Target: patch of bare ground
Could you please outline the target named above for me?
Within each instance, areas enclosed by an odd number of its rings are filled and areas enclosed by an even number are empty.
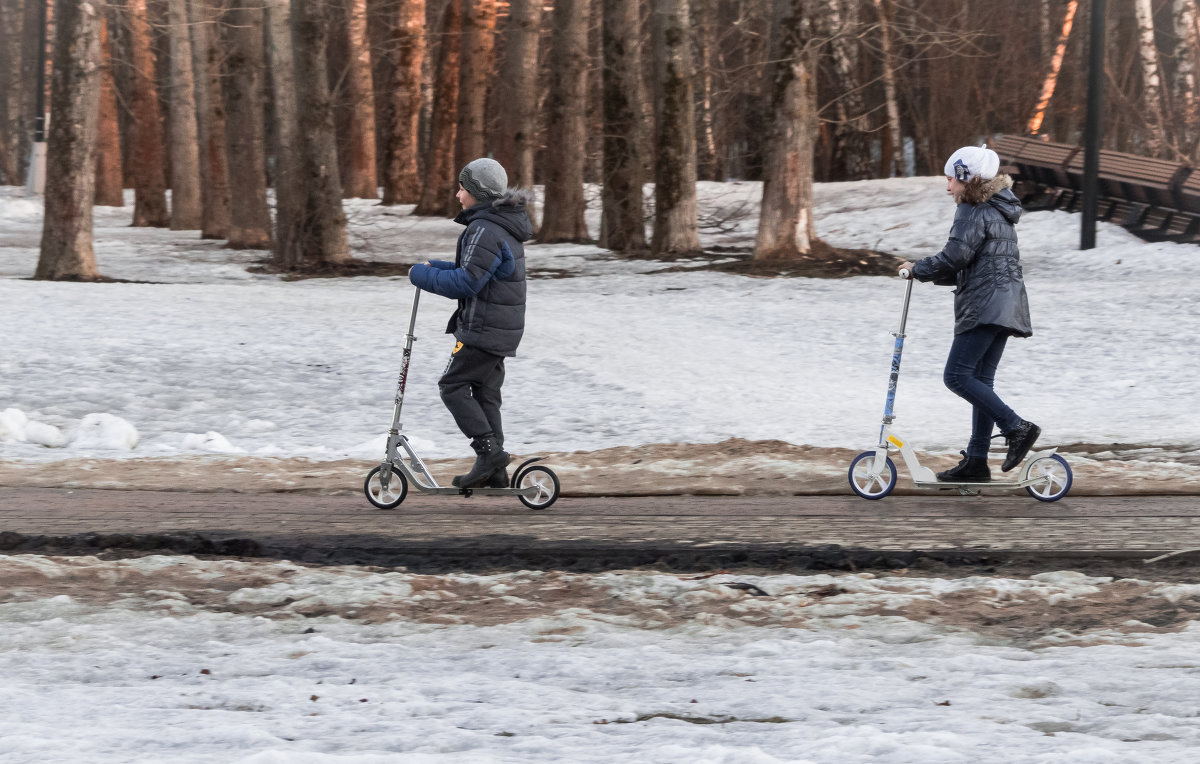
[[[403,263],[352,259],[342,263],[327,263],[297,271],[289,271],[278,267],[271,260],[264,260],[247,268],[250,273],[279,274],[284,281],[296,281],[317,278],[346,278],[366,276],[385,277],[406,276],[411,268],[413,263]]]
[[[693,271],[704,270],[765,278],[789,277],[828,278],[881,275],[894,276],[902,259],[896,256],[874,250],[836,248],[818,240],[809,254],[788,258],[754,259],[752,249],[737,247],[714,247],[702,254],[674,257],[661,256],[656,258],[665,262],[687,261],[687,265],[679,264],[664,268],[662,272]]]

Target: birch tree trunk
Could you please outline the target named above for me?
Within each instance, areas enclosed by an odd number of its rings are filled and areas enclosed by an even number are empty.
[[[107,7],[101,16],[100,43],[101,69],[99,77],[99,108],[97,132],[95,193],[94,204],[102,206],[124,206],[122,162],[116,91],[112,66],[111,46],[108,36],[109,10]]]
[[[346,18],[347,46],[347,62],[346,91],[349,107],[347,176],[344,180],[343,192],[346,198],[377,199],[378,195],[375,116],[371,64],[371,53],[367,37],[367,17],[366,0],[343,0]]]
[[[603,148],[602,211],[599,246],[621,252],[646,250],[644,201],[643,197],[644,165],[642,130],[641,42],[638,0],[602,0]]]
[[[1154,20],[1151,0],[1134,0],[1139,30],[1139,57],[1142,65],[1143,109],[1146,125],[1146,149],[1149,155],[1155,157],[1162,157],[1168,141],[1165,131],[1165,113],[1163,105],[1159,58],[1154,38]]]
[[[171,230],[201,229],[202,219],[199,167],[199,148],[194,90],[193,60],[187,13],[187,0],[168,0],[168,36],[170,44],[170,102],[169,139],[171,182]]]
[[[268,57],[274,97],[276,136],[275,155],[276,159],[275,174],[276,208],[274,236],[272,244],[274,264],[282,270],[295,270],[303,266],[303,256],[300,245],[300,235],[305,215],[305,194],[302,185],[298,107],[290,8],[291,0],[267,0],[266,11],[268,38]]]
[[[651,250],[655,255],[700,252],[696,193],[696,142],[692,80],[694,76],[688,31],[688,0],[656,0],[651,9],[654,65],[655,139],[654,179],[655,183],[655,216]]]
[[[811,253],[815,238],[812,216],[812,159],[814,122],[812,70],[806,65],[804,0],[775,0],[768,73],[768,122],[764,161],[763,196],[754,255],[754,259],[790,258]]]
[[[1183,154],[1195,163],[1200,161],[1200,96],[1197,92],[1197,79],[1200,74],[1200,9],[1196,0],[1174,0],[1175,33],[1177,41],[1175,55],[1176,70],[1174,89],[1174,112],[1178,117],[1178,135],[1185,137],[1181,147]]]
[[[130,137],[130,164],[134,182],[135,200],[132,226],[167,227],[171,221],[166,199],[165,156],[155,74],[155,61],[151,46],[151,33],[145,0],[126,0],[126,12],[132,80]]]
[[[369,26],[372,42],[372,60],[376,98],[377,133],[382,155],[382,205],[417,203],[420,199],[421,189],[419,170],[419,122],[422,103],[421,83],[426,52],[425,29],[426,0],[373,0],[369,5]]]
[[[43,229],[35,278],[51,280],[90,280],[98,277],[93,248],[92,217],[95,174],[94,170],[100,86],[100,25],[103,2],[80,3],[75,0],[57,0],[54,10],[55,34],[50,110],[54,117],[49,127]]]
[[[835,165],[840,168],[846,180],[863,180],[872,177],[867,139],[869,129],[865,119],[866,109],[860,84],[856,80],[858,35],[857,12],[852,9],[858,0],[851,0],[843,12],[843,0],[827,0],[823,21],[830,37],[828,55],[831,60],[836,92],[841,94],[836,103],[837,121],[834,130],[836,148]]]
[[[218,44],[218,23],[219,11],[213,4],[213,0],[189,0],[189,19],[191,28],[199,147],[199,168],[201,183],[201,239],[226,239],[229,235],[231,214],[227,156],[225,107],[221,87],[221,54]]]
[[[292,8],[299,135],[302,143],[300,184],[306,195],[303,225],[300,232],[301,267],[312,268],[343,263],[350,259],[345,216],[342,205],[342,192],[338,169],[337,140],[326,64],[332,0],[293,0]]]
[[[497,13],[496,0],[464,0],[463,29],[456,137],[455,164],[457,169],[475,159],[486,155],[485,138],[485,113],[494,60],[494,39]]]
[[[504,54],[499,66],[499,79],[497,87],[502,89],[500,98],[496,99],[499,123],[494,157],[507,169],[510,186],[532,188],[534,184],[534,158],[537,141],[538,61],[542,12],[542,0],[511,0],[508,21],[503,31],[504,43]]]
[[[546,131],[547,137],[543,218],[538,237],[539,242],[583,242],[589,240],[584,214],[586,206],[583,181],[587,138],[587,65],[589,0],[557,0],[551,15],[550,78],[545,106]]]
[[[452,217],[457,206],[455,198],[458,168],[454,164],[455,154],[459,81],[459,63],[462,41],[462,15],[460,2],[452,0],[446,4],[441,23],[441,40],[436,67],[429,142],[421,199],[413,214]]]
[[[1066,11],[1059,38],[1052,57],[1049,62],[1049,71],[1044,81],[1039,100],[1035,108],[1034,114],[1027,125],[1027,132],[1033,135],[1037,135],[1044,120],[1045,112],[1053,96],[1060,73],[1078,5],[1078,0],[1070,0]]]
[[[698,177],[705,180],[719,181],[724,179],[721,157],[716,147],[715,122],[713,58],[718,48],[716,30],[718,6],[716,0],[693,0],[692,15],[692,26],[695,31],[695,46],[697,69],[696,85],[699,89],[696,99],[697,147]]]
[[[231,213],[228,247],[239,249],[267,249],[271,242],[271,221],[267,198],[267,185],[265,165],[265,132],[263,110],[263,0],[228,0],[223,22],[225,45],[223,92],[227,120],[226,135]]]
[[[887,120],[887,126],[891,151],[884,153],[885,177],[907,177],[908,171],[904,150],[896,89],[896,67],[895,56],[892,49],[890,12],[886,0],[873,0],[879,21],[880,39]]]

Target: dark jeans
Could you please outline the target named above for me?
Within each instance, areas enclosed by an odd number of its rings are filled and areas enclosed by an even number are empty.
[[[492,433],[503,444],[503,435],[500,409],[502,401],[501,390],[505,375],[504,357],[496,355],[458,343],[439,382],[440,394],[443,402],[454,418],[459,428],[467,437],[472,439]]]
[[[1009,334],[1007,329],[993,325],[984,325],[955,336],[944,370],[944,384],[953,392],[973,405],[972,434],[966,452],[968,457],[986,458],[994,424],[1003,432],[1008,432],[1020,424],[1021,418],[998,397],[993,389],[995,375]]]

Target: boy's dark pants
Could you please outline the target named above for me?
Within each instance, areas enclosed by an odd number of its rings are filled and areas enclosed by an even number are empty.
[[[469,438],[473,439],[492,433],[502,445],[503,437],[501,414],[501,387],[505,378],[504,357],[458,343],[439,382],[441,399],[454,418],[461,431]]]

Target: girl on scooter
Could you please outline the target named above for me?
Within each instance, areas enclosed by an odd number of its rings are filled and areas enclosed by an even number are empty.
[[[1008,448],[1001,470],[1007,473],[1022,462],[1042,431],[1037,425],[1020,417],[994,393],[994,378],[1008,338],[1032,336],[1027,294],[1023,281],[1015,227],[1023,209],[1012,191],[1012,177],[999,173],[999,156],[985,146],[966,146],[953,153],[945,164],[947,191],[957,205],[949,239],[939,254],[900,265],[901,275],[940,285],[955,286],[955,336],[944,368],[944,385],[973,406],[972,435],[959,465],[936,475],[942,482],[988,482],[991,478],[987,456],[994,425],[1006,439]]]

